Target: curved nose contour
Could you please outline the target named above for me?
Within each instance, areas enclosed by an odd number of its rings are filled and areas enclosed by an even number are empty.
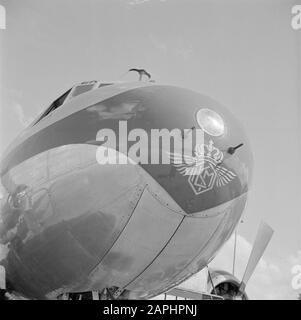
[[[252,174],[253,162],[250,146],[243,128],[239,122],[229,110],[210,98],[188,90],[171,87],[154,87],[150,89],[145,88],[139,89],[141,93],[144,89],[144,106],[148,110],[146,114],[148,118],[155,119],[153,125],[158,128],[167,128],[171,131],[177,128],[182,130],[189,129],[193,132],[197,131],[202,133],[202,142],[198,144],[196,140],[192,140],[192,154],[186,155],[182,148],[183,164],[175,164],[171,158],[171,164],[142,164],[143,168],[161,185],[186,213],[193,213],[209,209],[236,198],[247,192],[249,187]],[[181,138],[185,140],[185,134]],[[202,154],[197,151],[201,150]]]
[[[208,97],[189,90],[170,86],[156,85],[131,90],[88,108],[87,110],[98,116],[101,121],[119,135],[118,122],[126,120],[129,137],[136,129],[142,129],[148,138],[139,140],[140,153],[143,148],[148,149],[147,161],[140,161],[141,166],[178,204],[187,213],[193,213],[209,209],[238,197],[248,191],[253,165],[252,156],[248,140],[241,125],[231,112],[217,102]],[[175,150],[175,145],[179,141],[182,146],[180,156],[184,161],[180,164],[172,161],[180,155]],[[187,154],[184,147],[187,141],[191,141],[191,153]],[[130,139],[126,142],[128,150],[138,142]],[[117,149],[122,152],[125,143],[119,139]],[[167,145],[163,142],[165,133],[168,132],[170,140]],[[170,163],[163,160],[167,153],[170,158]],[[158,155],[159,162],[153,161],[153,155]],[[201,134],[201,141],[197,139]],[[158,143],[154,143],[155,137]]]
[[[173,87],[156,85],[127,91],[83,109],[38,130],[7,155],[2,172],[2,181],[9,193],[13,193],[18,185],[25,185],[28,206],[10,208],[8,202],[5,211],[1,212],[2,224],[0,239],[10,242],[8,255],[3,263],[7,268],[7,274],[16,289],[35,297],[56,295],[60,290],[99,289],[108,286],[119,286],[134,292],[140,297],[143,293],[153,294],[181,280],[200,269],[212,258],[216,251],[229,236],[242,213],[245,203],[252,170],[252,157],[247,139],[239,123],[229,111],[211,99],[191,91]],[[172,163],[166,164],[115,165],[99,166],[95,157],[97,148],[94,144],[98,130],[105,127],[113,130],[118,135],[118,120],[127,120],[128,130],[140,128],[151,135],[151,129],[204,129],[203,158],[198,155],[198,145],[194,144],[193,167],[202,162],[202,170],[192,170],[192,174],[183,174],[183,170]],[[199,110],[204,109],[215,111],[223,121],[223,131],[202,128],[197,117]],[[232,148],[242,143],[234,153]],[[152,144],[147,146],[152,153]]]

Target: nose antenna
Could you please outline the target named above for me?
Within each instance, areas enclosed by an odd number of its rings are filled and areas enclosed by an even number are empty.
[[[229,147],[227,151],[230,155],[234,154],[237,149],[243,146],[243,143],[240,143],[240,144],[234,147]]]
[[[150,81],[151,79],[151,74],[146,71],[145,69],[132,68],[127,72],[133,72],[133,71],[138,73],[139,75],[139,81],[142,81],[142,78],[143,76],[147,76]]]

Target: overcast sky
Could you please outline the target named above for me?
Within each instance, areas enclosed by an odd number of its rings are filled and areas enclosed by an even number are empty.
[[[44,108],[61,93],[77,82],[94,79],[107,80],[117,80],[131,67],[142,67],[151,72],[156,80],[193,89],[212,97],[228,107],[243,122],[253,147],[255,166],[253,183],[244,220],[239,229],[238,266],[238,275],[242,272],[260,220],[265,219],[276,231],[261,263],[250,282],[250,296],[256,298],[292,298],[298,294],[291,287],[291,268],[293,264],[301,264],[300,164],[301,110],[300,100],[301,74],[301,30],[292,30],[291,25],[291,7],[299,1],[281,0],[194,1],[190,0],[43,0],[0,0],[0,4],[5,5],[7,16],[7,29],[0,30],[1,78],[1,127],[0,154],[18,133]],[[216,261],[229,270],[232,264],[232,244],[228,243]]]

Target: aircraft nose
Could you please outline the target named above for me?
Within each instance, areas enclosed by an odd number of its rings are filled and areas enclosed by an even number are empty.
[[[247,192],[251,181],[253,163],[251,150],[249,142],[241,123],[229,110],[213,99],[193,91],[177,87],[162,85],[152,85],[127,91],[89,109],[95,113],[95,109],[107,122],[109,117],[112,122],[111,126],[118,135],[124,137],[128,134],[128,140],[125,144],[123,139],[119,139],[118,151],[127,150],[129,159],[133,156],[140,165],[177,203],[187,214],[199,212],[212,208],[234,199]],[[126,122],[127,130],[122,130],[121,122]],[[143,129],[141,135],[136,134]],[[139,156],[135,157],[138,150]],[[102,137],[97,135],[97,139]]]
[[[186,153],[185,148],[182,149],[182,162],[179,162],[179,154],[171,152],[171,162],[167,164],[141,165],[172,197],[186,213],[195,213],[215,207],[240,196],[248,191],[251,180],[253,165],[253,161],[250,143],[240,122],[229,110],[210,98],[194,92],[177,89],[167,89],[159,95],[153,101],[157,115],[161,120],[161,126],[169,129],[178,128],[191,128],[191,130],[201,132],[202,140],[193,139],[192,153]],[[165,117],[169,112],[173,117]],[[161,115],[158,105],[162,107]],[[185,113],[182,111],[185,102]]]

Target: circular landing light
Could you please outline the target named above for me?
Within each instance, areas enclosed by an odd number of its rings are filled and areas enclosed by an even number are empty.
[[[206,108],[203,108],[198,111],[196,116],[199,126],[207,133],[212,136],[219,136],[223,134],[225,129],[224,124],[224,122],[221,116],[214,111]]]

